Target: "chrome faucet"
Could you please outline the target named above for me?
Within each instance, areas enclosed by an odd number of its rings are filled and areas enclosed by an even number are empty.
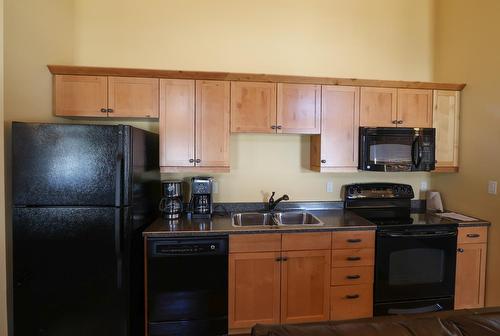
[[[269,211],[273,211],[275,209],[279,202],[283,201],[283,200],[287,201],[289,200],[289,196],[286,194],[276,200],[274,200],[274,198],[275,192],[272,192],[272,194],[270,198],[269,197],[268,205]]]

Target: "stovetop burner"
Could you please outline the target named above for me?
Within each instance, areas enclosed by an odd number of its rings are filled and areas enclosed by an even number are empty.
[[[373,218],[362,216],[366,219],[370,221],[379,226],[406,226],[410,225],[414,226],[421,225],[442,225],[446,224],[450,225],[452,224],[456,224],[456,222],[428,213],[415,213],[410,215],[407,217],[381,218]]]

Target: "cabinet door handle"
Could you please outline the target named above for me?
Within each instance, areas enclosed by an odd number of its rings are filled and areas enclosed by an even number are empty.
[[[403,120],[399,120],[398,119],[397,124],[403,124]]]
[[[107,109],[106,108],[102,108],[101,107],[100,112],[105,113],[107,113]]]
[[[275,130],[277,128],[276,125],[272,125],[271,128],[271,129]]]
[[[399,122],[396,120],[394,120],[393,119],[392,124],[396,124]]]
[[[467,237],[470,238],[479,238],[480,236],[480,234],[467,234]]]
[[[195,159],[197,160],[194,162],[199,163],[201,162],[201,159]]]
[[[280,130],[282,129],[282,126],[280,125],[279,124],[276,128]]]
[[[346,279],[350,280],[354,280],[359,279],[362,277],[359,275],[348,275],[347,274]]]
[[[112,113],[115,111],[113,109],[109,108],[107,110],[108,113]]]
[[[361,257],[357,256],[351,256],[347,257],[347,260],[350,261],[357,261],[361,260]]]
[[[355,294],[351,295],[346,295],[345,298],[348,299],[355,299],[359,298],[359,295],[358,294]]]
[[[277,262],[281,262],[282,261],[282,257],[278,257],[274,260]]]
[[[288,259],[288,257],[282,257],[282,261],[287,261]]]
[[[347,242],[350,243],[358,243],[362,242],[362,239],[347,239]]]
[[[462,253],[464,252],[464,249],[463,248],[459,248],[458,247],[457,252]]]
[[[189,163],[194,163],[194,159],[189,159]]]
[[[321,160],[321,163],[326,163],[326,160]]]

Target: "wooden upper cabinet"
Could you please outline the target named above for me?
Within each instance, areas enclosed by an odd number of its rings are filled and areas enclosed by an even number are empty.
[[[231,82],[231,132],[276,133],[276,84],[272,83],[250,82]]]
[[[196,81],[196,166],[211,167],[229,167],[230,119],[230,83],[226,81]]]
[[[182,167],[194,166],[195,154],[195,80],[188,80],[162,79],[160,82],[160,118],[159,122],[160,130],[160,166],[165,167],[169,166]]]
[[[320,127],[321,123],[321,85],[291,84],[277,83],[277,117],[276,119],[277,133],[317,134],[321,131]]]
[[[229,320],[229,329],[251,328],[257,323],[275,324],[280,322],[280,252],[259,252],[257,253],[242,253],[230,254],[229,259],[229,310],[228,314]]]
[[[119,117],[142,118],[158,118],[159,102],[159,80],[152,78],[122,77],[56,75],[54,79],[54,105],[55,115],[66,117]]]
[[[322,117],[321,136],[312,136],[311,145],[311,167],[347,169],[356,169],[358,164],[358,144],[359,122],[359,88],[355,87],[331,86],[322,86]]]
[[[108,99],[107,76],[84,76],[62,75],[54,75],[54,111],[56,116],[95,117],[100,117],[107,116]]]
[[[329,320],[330,308],[329,304],[330,292],[330,277],[331,261],[330,250],[318,250],[314,251],[295,251],[283,252],[281,295],[281,323],[297,323],[323,321]]]
[[[458,248],[456,268],[455,299],[455,309],[478,308],[484,307],[485,284],[486,262],[487,243],[480,243],[478,244],[459,244]]]
[[[108,77],[109,103],[109,116],[115,117],[158,118],[159,112],[159,79],[151,78],[119,77]]]
[[[454,91],[444,91],[434,90],[433,126],[436,130],[436,171],[444,170],[453,171],[457,171],[459,166],[458,163],[459,136],[459,123],[460,101],[460,92]]]
[[[397,96],[398,90],[389,88],[361,87],[360,110],[360,126],[365,127],[395,127],[397,122]]]
[[[432,90],[404,89],[398,89],[398,96],[397,123],[398,127],[427,128],[431,128],[433,123],[432,122]]]

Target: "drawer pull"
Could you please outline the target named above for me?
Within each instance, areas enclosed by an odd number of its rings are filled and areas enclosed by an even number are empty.
[[[350,256],[346,258],[348,261],[357,261],[361,260],[361,257],[357,256]]]
[[[479,238],[480,236],[480,234],[467,234],[467,237],[470,238]]]
[[[347,239],[347,242],[350,243],[358,243],[362,242],[362,239]]]
[[[346,279],[352,280],[359,279],[362,277],[359,275],[348,275],[347,274]]]
[[[357,294],[353,294],[355,295],[346,295],[345,298],[348,299],[355,299],[359,298],[359,295]]]

